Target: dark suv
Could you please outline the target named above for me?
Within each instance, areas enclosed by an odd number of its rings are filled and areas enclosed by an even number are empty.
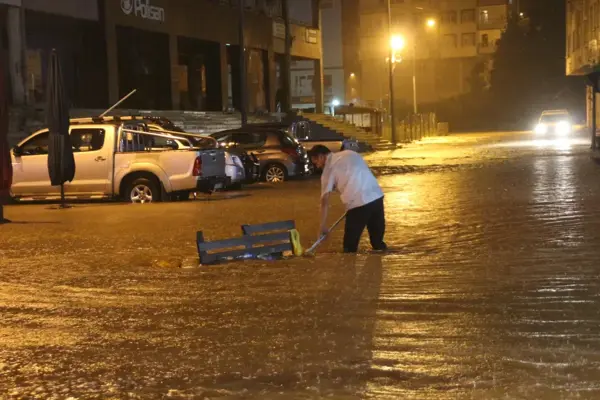
[[[261,175],[264,181],[275,183],[283,182],[290,177],[301,176],[309,173],[309,162],[307,154],[304,148],[299,142],[284,131],[279,129],[240,129],[218,132],[211,135],[223,148],[234,148],[253,153],[259,159]]]

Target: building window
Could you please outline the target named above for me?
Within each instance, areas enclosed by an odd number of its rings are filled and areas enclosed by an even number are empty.
[[[481,46],[486,48],[489,47],[489,38],[488,34],[483,34],[481,38]]]
[[[475,33],[463,33],[461,36],[461,46],[464,47],[474,46],[475,44]]]
[[[453,24],[457,23],[457,15],[456,11],[449,11],[442,14],[442,23]]]
[[[408,21],[407,15],[403,13],[394,13],[392,21],[392,25],[396,26],[399,29],[403,28],[402,27],[407,25]]]
[[[468,9],[464,10],[461,10],[461,23],[467,23],[474,22],[475,20],[475,10],[473,9]]]
[[[456,48],[457,46],[457,36],[454,34],[445,34],[443,37],[443,39],[445,47],[450,48]]]
[[[489,21],[489,14],[488,10],[482,10],[480,13],[480,23],[483,24],[487,24]]]

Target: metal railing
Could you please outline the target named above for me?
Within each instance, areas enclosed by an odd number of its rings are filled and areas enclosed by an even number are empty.
[[[426,137],[437,136],[437,118],[435,113],[420,113],[418,114],[410,114],[404,119],[397,124],[397,142],[404,143],[420,140]]]

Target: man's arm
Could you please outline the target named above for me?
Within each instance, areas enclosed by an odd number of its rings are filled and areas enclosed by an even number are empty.
[[[320,211],[320,222],[319,237],[325,236],[328,232],[327,223],[328,210],[329,204],[330,191],[322,196],[321,200]]]

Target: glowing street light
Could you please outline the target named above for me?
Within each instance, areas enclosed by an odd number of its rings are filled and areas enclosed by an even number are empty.
[[[392,36],[390,41],[391,49],[395,52],[397,52],[403,50],[406,44],[404,37],[400,35],[396,35]]]
[[[331,100],[331,112],[332,116],[335,116],[335,108],[339,106],[340,104],[340,103],[339,99],[335,98]]]
[[[437,23],[435,19],[433,18],[428,18],[426,22],[427,27],[432,28],[434,28],[435,27]]]

